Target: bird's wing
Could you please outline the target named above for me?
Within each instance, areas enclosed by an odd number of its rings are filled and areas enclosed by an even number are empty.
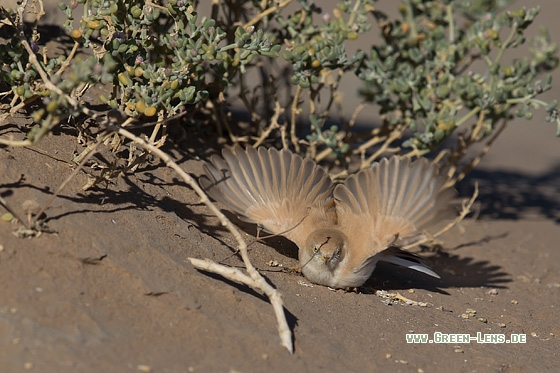
[[[318,220],[326,219],[329,205],[333,205],[332,194],[332,181],[324,169],[311,160],[285,150],[267,149],[261,147],[257,150],[250,147],[244,150],[239,146],[222,150],[223,157],[213,156],[211,162],[204,165],[206,176],[202,176],[199,180],[200,185],[211,197],[250,222],[257,223],[270,233],[284,235],[301,247],[305,244],[305,240]]]
[[[333,193],[336,203],[336,209],[341,228],[348,237],[350,249],[363,259],[374,255],[392,245],[397,239],[401,242],[408,242],[420,239],[423,232],[433,229],[440,222],[450,217],[455,213],[450,203],[455,193],[454,188],[445,188],[447,177],[439,174],[436,166],[423,158],[412,161],[408,158],[394,156],[348,177],[344,183],[336,186]]]

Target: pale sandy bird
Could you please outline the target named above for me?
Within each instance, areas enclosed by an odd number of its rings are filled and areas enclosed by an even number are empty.
[[[299,247],[299,261],[302,273],[311,282],[336,288],[360,287],[371,275],[379,260],[410,268],[438,278],[417,256],[399,249],[399,245],[408,244],[421,238],[425,232],[450,216],[453,211],[450,202],[454,195],[454,189],[444,187],[448,177],[438,174],[436,167],[424,158],[416,160],[394,156],[377,163],[350,176],[341,184],[335,185],[325,170],[313,161],[286,150],[243,148],[236,146],[222,151],[223,158],[215,155],[204,166],[206,174],[198,180],[210,196],[243,219],[257,224],[270,233],[283,235]]]

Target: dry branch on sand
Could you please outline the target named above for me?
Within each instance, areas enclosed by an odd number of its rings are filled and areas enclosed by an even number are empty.
[[[248,275],[246,275],[239,270],[231,267],[220,265],[208,259],[204,260],[189,258],[189,261],[196,267],[211,272],[217,273],[230,280],[244,284],[261,291],[268,297],[274,309],[278,323],[278,329],[282,344],[293,354],[293,350],[292,333],[288,325],[284,310],[280,292],[269,284],[260,274],[252,264],[249,258],[247,250],[247,244],[236,227],[231,222],[210,200],[194,179],[177,165],[167,154],[151,144],[127,131],[123,128],[110,124],[108,128],[134,141],[160,158],[168,166],[178,173],[181,177],[200,197],[200,202],[204,203],[219,219],[221,224],[229,230],[238,242],[238,251],[245,265]]]

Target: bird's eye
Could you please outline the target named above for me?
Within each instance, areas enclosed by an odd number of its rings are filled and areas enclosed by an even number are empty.
[[[316,253],[319,251],[319,247],[317,246],[316,245],[313,249],[313,252]]]

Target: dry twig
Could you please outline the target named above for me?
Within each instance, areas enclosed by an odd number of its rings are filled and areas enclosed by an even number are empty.
[[[238,243],[238,249],[244,263],[249,276],[245,275],[238,270],[220,265],[209,260],[204,261],[193,258],[188,258],[192,263],[199,268],[219,274],[234,281],[243,283],[260,290],[269,297],[277,318],[279,334],[283,345],[293,354],[293,350],[292,333],[288,325],[279,291],[273,288],[260,274],[252,264],[249,258],[247,250],[247,244],[236,227],[231,222],[209,199],[205,193],[194,179],[177,165],[167,154],[156,147],[126,130],[113,124],[109,124],[108,128],[129,139],[135,142],[157,156],[169,167],[178,173],[181,178],[200,196],[200,202],[205,204],[218,218],[223,226],[225,226],[233,235]]]

